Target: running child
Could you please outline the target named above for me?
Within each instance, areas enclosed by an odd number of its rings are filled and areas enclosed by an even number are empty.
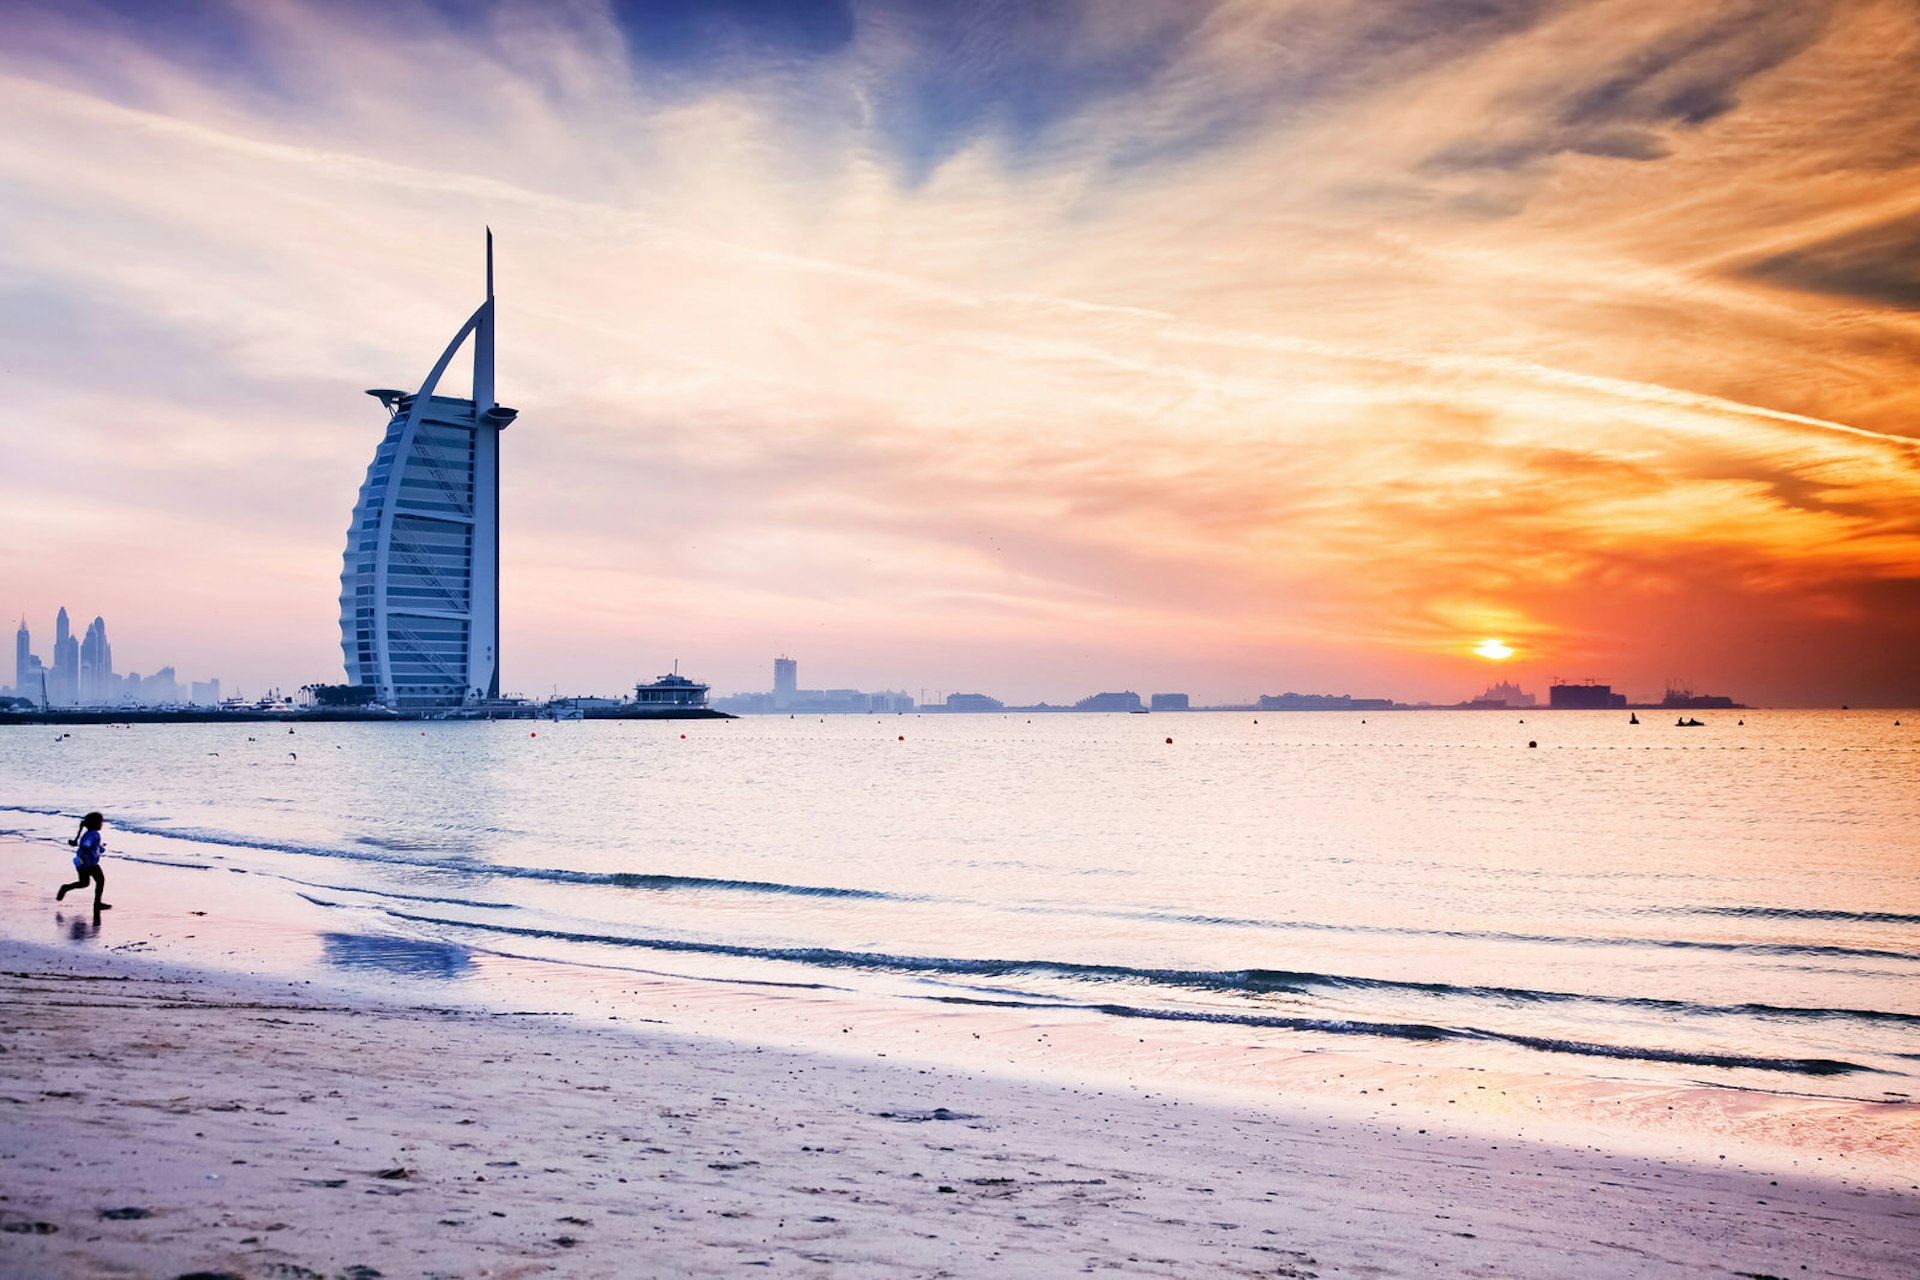
[[[101,833],[104,821],[102,814],[96,811],[85,815],[81,821],[79,831],[68,843],[78,850],[73,860],[78,877],[74,883],[62,885],[57,891],[56,900],[63,900],[68,891],[84,889],[90,882],[94,887],[94,908],[96,912],[112,907],[101,900],[104,892],[105,878],[99,861],[104,851]]]

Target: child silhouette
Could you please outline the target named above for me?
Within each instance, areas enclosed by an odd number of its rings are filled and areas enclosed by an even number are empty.
[[[73,862],[79,877],[74,883],[61,885],[56,894],[56,900],[62,900],[69,891],[83,889],[90,883],[94,886],[94,909],[96,913],[112,906],[102,901],[105,878],[99,862],[104,850],[101,834],[104,821],[101,813],[94,811],[87,814],[81,819],[79,832],[67,842],[77,850]]]

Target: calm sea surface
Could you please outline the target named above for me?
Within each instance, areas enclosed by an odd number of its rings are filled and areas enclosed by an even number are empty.
[[[1618,713],[1323,713],[892,717],[673,723],[163,726],[0,729],[0,824],[43,843],[7,846],[16,914],[63,872],[73,814],[102,808],[119,908],[93,942],[142,937],[140,915],[212,903],[206,933],[254,963],[374,970],[479,987],[495,972],[606,973],[671,973],[694,983],[798,982],[904,1018],[962,1009],[1018,1018],[1023,1010],[1128,1032],[1177,1026],[1201,1059],[1256,1048],[1460,1061],[1567,1076],[1854,1100],[1913,1094],[1920,1061],[1920,722],[1915,713],[1704,712],[1701,729]]]

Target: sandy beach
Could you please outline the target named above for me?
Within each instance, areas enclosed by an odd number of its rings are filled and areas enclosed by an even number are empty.
[[[185,972],[130,955],[4,941],[0,1095],[7,1137],[0,1159],[0,1272],[8,1276],[598,1276],[734,1274],[747,1267],[818,1276],[1054,1275],[1075,1271],[1167,1275],[1910,1277],[1920,1259],[1920,1198],[1910,1190],[1489,1139],[1428,1125],[1373,1123],[1291,1107],[1224,1106],[1171,1095],[1128,1095],[939,1067],[809,1053],[649,1026],[371,1001],[313,984]]]

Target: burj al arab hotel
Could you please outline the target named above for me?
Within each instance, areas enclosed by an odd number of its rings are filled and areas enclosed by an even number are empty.
[[[486,298],[455,335],[417,391],[370,390],[391,415],[354,507],[341,576],[341,640],[349,686],[372,686],[375,701],[397,710],[452,707],[499,696],[499,444],[501,432],[518,414],[494,401],[495,305],[491,231],[487,234]],[[444,372],[469,335],[473,338],[471,399],[435,394]]]

